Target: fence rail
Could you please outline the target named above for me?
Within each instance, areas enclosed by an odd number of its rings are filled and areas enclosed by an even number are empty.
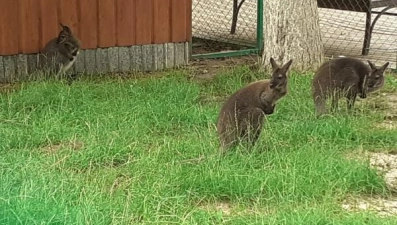
[[[216,0],[193,0],[192,5],[193,10],[192,14],[193,58],[212,58],[228,56],[237,56],[260,52],[263,45],[263,0]]]

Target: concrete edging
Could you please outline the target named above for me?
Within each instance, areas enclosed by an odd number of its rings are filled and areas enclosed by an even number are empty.
[[[168,68],[172,68],[187,64],[190,56],[189,52],[189,42],[173,43],[160,44],[142,45],[126,47],[116,47],[81,50],[76,62],[72,69],[73,71],[86,73],[90,74],[95,73],[122,72],[126,73],[131,72],[145,72],[162,70]],[[0,56],[0,83],[4,83],[13,82],[26,79],[33,71],[37,63],[38,54],[18,54],[20,55]]]

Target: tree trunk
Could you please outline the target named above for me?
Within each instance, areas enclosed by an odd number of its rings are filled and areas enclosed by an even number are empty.
[[[269,57],[274,57],[278,63],[286,63],[288,60],[293,59],[292,70],[304,71],[317,69],[324,60],[323,47],[320,33],[318,9],[316,0],[264,0],[264,42],[262,58],[262,64],[265,71],[270,69]]]

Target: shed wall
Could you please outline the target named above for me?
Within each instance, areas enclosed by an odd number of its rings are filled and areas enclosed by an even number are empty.
[[[59,22],[69,26],[81,41],[83,49],[90,49],[139,45],[174,43],[189,42],[191,38],[191,10],[192,0],[0,0],[0,55],[10,55],[38,53],[48,41],[56,37],[60,29]]]

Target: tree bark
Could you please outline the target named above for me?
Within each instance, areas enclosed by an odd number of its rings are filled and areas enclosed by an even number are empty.
[[[285,64],[288,60],[293,59],[292,69],[300,71],[314,70],[318,68],[324,59],[323,48],[320,31],[318,9],[316,0],[264,0],[264,42],[262,58],[262,65],[265,70],[270,70],[270,65],[269,61],[272,56],[280,64]]]

